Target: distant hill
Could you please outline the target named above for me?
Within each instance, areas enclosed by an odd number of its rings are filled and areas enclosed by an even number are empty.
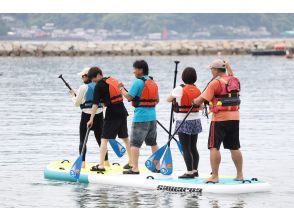
[[[122,29],[129,32],[141,34],[155,32],[159,32],[166,28],[170,30],[174,30],[181,33],[191,33],[202,28],[205,28],[214,25],[235,26],[247,26],[254,30],[254,29],[264,26],[273,36],[277,36],[284,31],[294,29],[294,14],[5,14],[13,17],[16,20],[10,24],[13,25],[28,27],[34,25],[41,26],[47,23],[54,23],[56,27],[61,28],[94,28],[92,29],[102,28],[110,30],[115,29]],[[10,25],[3,25],[0,20],[0,34],[10,28]]]

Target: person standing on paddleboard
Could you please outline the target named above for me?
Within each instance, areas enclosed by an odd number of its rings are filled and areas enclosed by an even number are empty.
[[[115,139],[117,135],[125,144],[128,155],[129,161],[124,167],[125,170],[132,166],[131,157],[130,145],[128,135],[127,121],[128,113],[124,105],[123,101],[123,97],[120,90],[118,88],[119,81],[112,77],[103,77],[103,74],[100,68],[96,67],[93,67],[89,70],[88,75],[91,80],[95,80],[97,83],[94,90],[93,104],[91,112],[91,117],[87,124],[88,127],[92,127],[94,123],[94,119],[95,113],[102,103],[106,108],[105,117],[103,123],[102,135],[100,151],[100,160],[98,165],[91,167],[91,171],[105,171],[104,160],[105,162],[105,156],[107,152],[107,146],[109,139]]]
[[[72,97],[73,102],[76,107],[80,107],[82,111],[79,129],[80,139],[79,149],[79,153],[81,154],[83,143],[86,135],[87,127],[87,123],[90,118],[93,98],[94,88],[97,82],[90,80],[87,74],[90,68],[86,68],[79,73],[79,74],[84,84],[80,86],[77,92],[70,90],[69,92]],[[96,110],[95,114],[93,127],[90,129],[94,131],[95,138],[99,146],[101,145],[101,137],[103,122],[103,107],[101,106]],[[87,148],[84,149],[82,168],[85,168],[85,160]],[[108,153],[105,156],[105,165],[108,165]]]
[[[207,179],[207,182],[219,182],[219,166],[221,161],[220,146],[223,143],[224,148],[230,150],[232,159],[235,165],[237,172],[235,180],[239,181],[243,180],[243,158],[240,150],[239,131],[240,112],[239,111],[240,101],[239,97],[240,87],[240,82],[234,75],[230,66],[229,63],[218,58],[217,60],[213,61],[209,67],[211,71],[213,78],[207,86],[203,93],[192,102],[199,107],[202,103],[209,104],[209,108],[213,115],[211,122],[208,143],[208,148],[210,151],[210,160],[212,171],[211,177]]]
[[[134,113],[134,117],[132,125],[131,142],[131,147],[133,166],[132,168],[128,170],[123,172],[123,174],[139,174],[138,159],[139,161],[139,152],[141,147],[144,141],[148,146],[151,146],[152,152],[158,151],[157,141],[156,143],[157,135],[157,128],[156,113],[155,106],[159,103],[158,89],[157,85],[152,77],[148,76],[149,72],[149,68],[147,62],[143,60],[138,60],[133,63],[134,73],[136,79],[133,83],[129,92],[124,89],[124,85],[122,83],[118,86],[124,96],[128,101],[132,101],[132,104],[135,108]],[[153,171],[155,172],[160,173],[159,167]]]
[[[187,170],[187,172],[178,178],[193,178],[199,176],[198,171],[199,158],[199,154],[197,149],[197,145],[198,133],[202,132],[202,128],[199,111],[201,109],[198,107],[194,107],[188,117],[185,121],[180,128],[178,132],[179,140],[183,147],[183,155]],[[172,90],[171,94],[168,96],[167,101],[173,103],[173,107],[176,123],[175,129],[177,129],[185,117],[187,113],[192,106],[192,100],[200,96],[201,92],[194,83],[197,81],[197,76],[195,68],[190,67],[184,68],[182,75],[182,79],[184,83]]]

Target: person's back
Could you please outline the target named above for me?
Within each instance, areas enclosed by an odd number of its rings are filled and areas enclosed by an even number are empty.
[[[195,99],[193,102],[197,105],[208,102],[210,110],[213,114],[210,129],[208,141],[208,148],[210,151],[210,157],[212,172],[212,176],[206,181],[211,182],[218,182],[219,178],[218,172],[221,159],[220,148],[222,143],[225,149],[229,149],[237,171],[236,180],[243,180],[243,160],[240,148],[239,131],[240,111],[239,113],[240,103],[239,95],[240,89],[240,82],[234,75],[228,63],[219,59],[214,61],[213,61],[210,67],[213,78],[199,98]],[[225,74],[227,70],[228,74]]]
[[[115,79],[112,77],[106,77],[101,80],[99,80],[95,88],[96,92],[95,93],[95,103],[103,103],[106,108],[105,116],[105,120],[107,121],[115,119],[125,118],[129,115],[122,100],[122,96],[121,95],[121,99],[118,99],[114,96],[117,96],[117,94],[111,94],[113,89],[114,91],[114,86],[109,84],[108,78],[109,79]],[[116,98],[116,100],[112,99]],[[111,85],[111,90],[110,88]]]
[[[198,134],[202,132],[202,128],[199,110],[200,110],[200,106],[195,106],[192,108],[192,102],[194,99],[200,96],[201,92],[195,84],[197,80],[197,75],[195,69],[191,67],[184,68],[182,75],[182,79],[184,83],[174,88],[171,93],[167,99],[167,101],[173,103],[173,107],[176,123],[175,130],[178,130],[178,134],[180,142],[183,147],[183,153],[185,164],[186,164],[187,172],[178,177],[181,178],[194,178],[199,176],[198,172],[199,156],[198,152],[197,147]],[[184,122],[183,121],[187,114],[191,108],[191,112]]]

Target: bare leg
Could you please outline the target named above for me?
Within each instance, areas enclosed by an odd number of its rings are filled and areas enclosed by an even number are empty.
[[[101,139],[100,154],[100,159],[99,168],[104,168],[105,154],[106,156],[107,150],[108,139],[101,138],[103,139]]]
[[[158,150],[158,146],[156,145],[152,146],[151,147],[152,153],[156,152]],[[158,163],[156,167],[157,170],[160,170],[160,164]]]
[[[221,162],[221,155],[218,149],[216,148],[211,148],[210,151],[210,162],[212,170],[212,174],[211,177],[206,180],[207,181],[218,182],[219,180],[219,174],[218,174],[220,162]]]
[[[128,163],[131,167],[133,163],[132,162],[131,150],[129,138],[124,138],[122,139],[126,147],[127,152],[128,156]]]
[[[131,147],[132,163],[133,167],[132,165],[132,171],[137,172],[139,172],[138,161],[139,160],[140,148],[132,146]]]
[[[82,167],[80,168],[86,168],[86,164],[84,160],[82,163]]]
[[[243,177],[243,159],[242,154],[240,150],[231,150],[231,155],[232,159],[234,162],[237,172],[237,174],[235,180],[241,180],[245,179]]]

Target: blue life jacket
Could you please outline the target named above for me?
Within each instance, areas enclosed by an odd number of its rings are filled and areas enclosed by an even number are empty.
[[[81,109],[90,108],[92,108],[93,102],[94,91],[96,84],[97,83],[92,82],[88,84],[87,85],[88,88],[85,96],[85,102],[82,104],[80,106]],[[98,107],[102,107],[102,103],[101,105],[99,102]]]

